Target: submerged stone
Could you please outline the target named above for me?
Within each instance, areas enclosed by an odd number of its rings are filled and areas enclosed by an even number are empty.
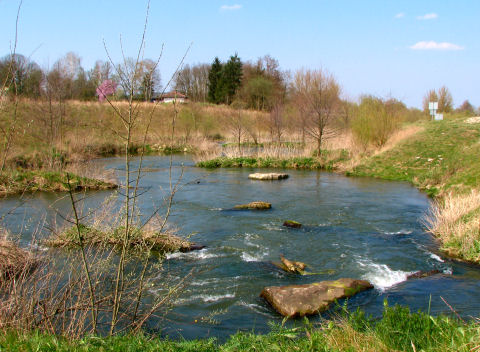
[[[180,248],[179,250],[184,253],[194,251],[201,250],[207,247],[204,245],[200,245],[192,243],[186,246]]]
[[[303,285],[277,286],[265,287],[260,295],[279,313],[287,317],[302,316],[316,314],[325,310],[336,300],[349,297],[368,289],[372,289],[373,285],[369,281],[347,278],[343,278],[333,281],[325,281]]]
[[[304,271],[306,267],[306,264],[302,262],[296,261],[292,261],[288,259],[287,259],[282,255],[280,255],[281,263],[276,262],[272,262],[272,265],[273,264],[279,268],[287,272],[294,273],[298,273],[303,275],[305,273]]]
[[[289,177],[289,175],[284,173],[253,173],[253,174],[248,175],[249,179],[260,180],[278,180],[285,179]]]
[[[407,280],[413,279],[424,278],[437,274],[441,273],[441,271],[436,269],[432,269],[434,270],[426,271],[418,271],[414,273],[407,276]]]
[[[234,209],[241,210],[263,210],[270,209],[271,207],[271,203],[259,201],[254,201],[256,202],[251,202],[247,204],[240,205],[236,205],[234,208]]]
[[[301,228],[302,224],[298,222],[290,220],[285,220],[283,224],[284,227],[295,228]]]

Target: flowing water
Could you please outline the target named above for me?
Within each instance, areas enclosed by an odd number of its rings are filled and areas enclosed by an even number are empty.
[[[414,311],[420,309],[434,314],[451,312],[442,297],[463,317],[478,316],[480,312],[480,268],[447,261],[437,253],[435,241],[424,230],[421,219],[428,210],[430,199],[408,184],[367,178],[354,178],[326,172],[289,170],[290,178],[279,181],[255,181],[247,179],[249,173],[268,170],[240,169],[225,169],[207,170],[196,168],[189,157],[175,156],[172,180],[177,180],[183,170],[182,187],[175,196],[170,223],[191,240],[207,247],[199,251],[168,254],[164,267],[180,278],[194,268],[198,272],[175,300],[175,305],[162,329],[164,334],[189,338],[218,336],[222,338],[239,330],[264,332],[269,330],[268,321],[281,322],[282,318],[258,296],[265,286],[299,284],[348,277],[365,279],[374,283],[375,289],[361,293],[349,300],[349,310],[358,307],[375,316],[381,315],[384,300],[409,306]],[[0,214],[10,211],[3,224],[14,232],[22,232],[22,241],[26,246],[42,218],[47,224],[55,220],[53,206],[61,209],[69,206],[62,194],[36,193],[25,203],[19,205],[18,197],[10,197],[0,201]],[[142,214],[148,215],[160,205],[169,187],[169,157],[146,157],[146,170],[141,181],[143,193],[139,203]],[[301,276],[283,272],[270,263],[279,260],[280,253],[290,259],[305,262],[313,275]],[[231,211],[231,207],[256,200],[271,202],[273,209],[265,211]],[[97,207],[112,191],[88,192],[84,208]],[[407,275],[419,270],[427,271],[433,269],[441,270],[442,274],[422,279],[406,281]],[[114,168],[121,176],[123,159],[111,158],[97,161],[107,168]],[[281,227],[284,220],[294,220],[304,224],[300,230]]]

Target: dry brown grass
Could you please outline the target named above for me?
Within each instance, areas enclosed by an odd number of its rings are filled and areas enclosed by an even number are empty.
[[[47,101],[21,99],[18,108],[19,112],[11,148],[8,154],[8,165],[12,168],[18,167],[50,169],[63,166],[58,164],[58,154],[62,154],[62,159],[70,163],[81,162],[100,156],[124,154],[124,142],[119,136],[124,134],[125,127],[120,119],[115,116],[114,109],[126,116],[128,112],[128,102],[121,101],[112,103],[114,108],[107,103],[68,101],[60,103],[54,101],[52,110]],[[158,104],[153,111],[153,103],[141,102],[135,105],[136,127],[132,132],[132,144],[134,148],[142,146],[147,121],[152,117],[146,144],[150,146],[159,145],[174,147],[186,147],[190,150],[206,151],[205,141],[209,140],[213,149],[216,140],[221,139],[228,142],[234,140],[232,129],[232,116],[240,114],[244,123],[242,141],[253,141],[253,137],[265,140],[268,130],[266,123],[268,114],[249,110],[235,110],[227,106],[215,106],[193,103],[177,105],[178,115],[173,129],[172,122],[175,107],[171,104]],[[5,127],[9,120],[13,107],[7,100],[5,108],[0,111],[0,127]]]
[[[433,204],[429,215],[425,217],[424,222],[430,232],[440,239],[443,245],[442,248],[449,255],[473,262],[480,263],[480,191],[476,190],[472,190],[469,194],[459,195],[448,194]]]
[[[147,249],[151,249],[163,253],[168,253],[180,250],[187,251],[190,247],[191,243],[169,232],[160,232],[148,230],[132,228],[129,243],[129,248],[138,250]],[[87,246],[108,246],[120,248],[123,243],[122,235],[124,231],[122,227],[112,230],[106,231],[102,231],[95,228],[81,225],[80,230],[83,239],[83,243]],[[79,248],[78,235],[76,227],[71,227],[60,233],[54,235],[49,239],[45,241],[45,244],[51,247],[66,248]]]
[[[240,148],[236,145],[232,135],[226,134],[226,140],[230,142],[227,146],[222,146],[217,143],[206,143],[200,146],[197,145],[199,151],[195,156],[196,162],[205,161],[220,157],[236,158],[241,157],[270,158],[283,159],[312,157],[316,153],[317,149],[315,142],[307,137],[305,145],[301,143],[302,138],[301,134],[288,131],[284,139],[285,143],[280,144],[271,141],[271,136],[266,133],[259,134],[258,138],[258,142],[264,145],[261,147],[255,147],[252,139],[247,136],[241,141],[250,143],[250,145],[241,145]],[[350,153],[355,148],[351,132],[344,132],[324,140],[324,149],[330,152],[335,151],[347,150]]]
[[[344,172],[353,170],[357,166],[363,163],[368,158],[383,153],[392,149],[400,143],[412,137],[418,133],[424,130],[424,127],[416,125],[407,125],[392,134],[387,141],[384,146],[380,147],[369,146],[367,150],[357,143],[356,143],[355,139],[351,133],[347,133],[341,136],[342,140],[334,142],[338,145],[338,143],[344,143],[345,147],[350,153],[350,158],[347,160],[337,165],[338,171]]]
[[[417,125],[407,125],[393,133],[391,137],[387,141],[384,146],[379,149],[375,150],[374,155],[382,153],[392,149],[401,142],[406,140],[412,137],[418,133],[423,131],[424,127]]]
[[[330,150],[343,149],[347,150],[351,152],[355,150],[357,148],[356,147],[352,133],[349,131],[343,131],[343,132],[336,134],[332,137],[325,140],[324,146],[328,149]]]
[[[114,248],[120,248],[123,244],[124,240],[122,236],[125,230],[122,224],[122,219],[121,215],[116,208],[116,196],[114,195],[108,198],[98,207],[92,211],[84,209],[81,203],[77,204],[80,218],[84,219],[84,223],[79,223],[79,228],[83,243],[87,247],[104,248],[110,251]],[[147,223],[143,224],[137,223],[132,223],[128,244],[128,248],[132,250],[147,253],[151,250],[161,253],[168,253],[180,250],[187,251],[192,244],[188,238],[183,238],[177,235],[178,230],[166,223],[162,217],[157,214],[149,219]],[[77,227],[70,224],[72,223],[65,223],[61,225],[52,224],[53,231],[47,239],[43,240],[43,244],[49,247],[56,248],[63,248],[78,249],[80,246]]]
[[[38,257],[31,252],[21,248],[15,243],[8,238],[6,233],[3,233],[0,238],[0,282],[5,281],[25,275],[36,267],[38,263]]]
[[[25,252],[9,242],[4,246],[4,241],[0,241],[0,265],[5,262],[4,249],[8,254],[8,263],[14,262],[20,270],[15,280],[0,280],[0,329],[22,332],[39,331],[78,339],[92,332],[91,310],[88,279],[80,268],[81,264],[80,250],[62,251],[54,249],[44,252],[44,260],[38,262],[38,268],[27,275],[25,260],[20,260]],[[167,312],[180,289],[184,287],[190,274],[180,279],[163,268],[161,261],[151,259],[145,277],[141,280],[133,275],[138,269],[139,261],[146,258],[141,252],[129,258],[129,263],[124,288],[122,299],[124,311],[120,317],[119,332],[131,326],[142,323],[155,312],[155,320]],[[94,246],[85,248],[90,264],[90,275],[94,286],[96,311],[104,320],[112,313],[112,285],[117,257],[115,250],[99,250]],[[149,289],[154,288],[158,289],[153,301],[153,306],[141,304],[137,313],[138,320],[133,321],[132,316],[138,294],[139,285]],[[106,334],[106,324],[98,324],[97,334]],[[173,244],[178,245],[184,241],[180,239]],[[162,281],[157,279],[162,274]],[[170,236],[167,244],[171,244]]]

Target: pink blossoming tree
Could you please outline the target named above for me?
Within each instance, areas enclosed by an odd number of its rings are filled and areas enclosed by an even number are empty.
[[[100,102],[101,102],[105,101],[107,96],[115,93],[117,87],[117,83],[111,80],[104,80],[98,88],[97,86],[96,93],[98,96]]]

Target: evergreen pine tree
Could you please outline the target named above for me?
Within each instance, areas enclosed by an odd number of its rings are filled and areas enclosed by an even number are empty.
[[[233,57],[232,55],[229,60],[224,66],[221,73],[220,79],[217,84],[215,95],[217,102],[222,103],[231,104],[236,92],[241,85],[242,73],[242,63],[240,59],[236,53]]]
[[[218,84],[221,78],[222,70],[222,64],[218,58],[216,56],[211,66],[208,78],[209,83],[208,84],[208,101],[212,103],[219,103],[219,101],[217,101],[217,94]]]

